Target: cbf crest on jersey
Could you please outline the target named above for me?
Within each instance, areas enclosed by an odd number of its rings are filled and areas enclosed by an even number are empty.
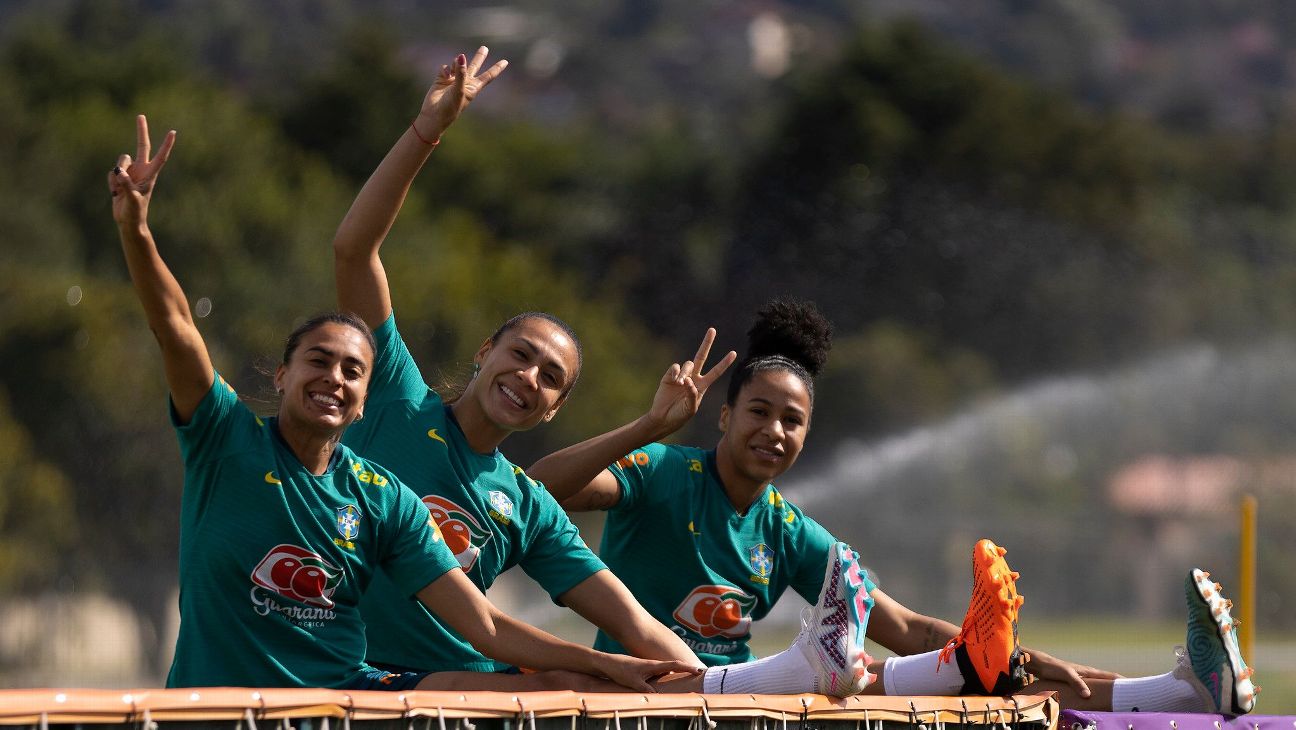
[[[754,582],[768,585],[770,576],[774,569],[775,554],[764,542],[748,549],[748,560],[753,573],[750,577]]]
[[[349,504],[336,510],[336,526],[339,533],[343,539],[349,541],[355,539],[359,534],[359,527],[362,516],[361,511],[354,505]]]
[[[356,550],[354,540],[360,535],[360,524],[363,514],[355,505],[349,504],[335,510],[335,526],[340,536],[333,539],[334,544],[349,550]]]
[[[510,524],[514,509],[513,501],[505,493],[498,491],[490,491],[488,495],[489,501],[491,508],[488,513],[493,519],[506,525]]]

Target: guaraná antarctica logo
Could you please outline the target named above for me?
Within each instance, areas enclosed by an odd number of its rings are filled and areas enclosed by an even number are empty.
[[[443,538],[464,571],[470,570],[476,562],[482,548],[492,538],[492,532],[481,525],[469,512],[450,500],[434,495],[429,495],[421,498]]]
[[[334,619],[334,603],[332,597],[342,581],[343,571],[315,553],[294,545],[282,544],[272,548],[257,565],[250,576],[254,586],[251,595],[255,611],[263,617],[273,611],[281,614],[295,624],[306,626],[322,625],[323,621]],[[259,596],[258,587],[276,595],[306,605],[281,604],[272,596]]]
[[[705,638],[720,636],[731,638],[739,638],[749,633],[751,620],[749,615],[756,603],[757,598],[731,586],[715,585],[703,585],[695,588],[674,611],[673,616],[683,627]]]

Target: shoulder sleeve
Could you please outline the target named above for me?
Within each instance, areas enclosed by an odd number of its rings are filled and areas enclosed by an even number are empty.
[[[189,464],[203,463],[217,457],[224,452],[231,440],[231,436],[241,425],[246,426],[257,424],[259,420],[239,399],[233,387],[228,384],[219,373],[215,372],[214,382],[187,424],[180,424],[173,405],[169,405],[171,421],[176,430],[184,463]]]
[[[801,510],[790,503],[784,501],[784,508],[791,519],[784,518],[789,537],[793,546],[792,554],[797,556],[788,584],[811,605],[816,602],[822,589],[830,550],[838,540],[821,525],[805,515]]]
[[[662,500],[667,489],[671,486],[670,475],[679,470],[687,470],[685,455],[678,448],[659,443],[651,443],[619,459],[608,468],[620,486],[621,498],[613,510],[628,511]]]
[[[532,480],[523,473],[519,473],[519,486],[529,498],[530,514],[526,522],[526,531],[520,564],[525,572],[544,588],[556,603],[558,597],[597,572],[606,568],[605,564],[591,551],[566,513],[542,484]]]
[[[414,492],[385,470],[381,470],[395,489],[395,498],[384,516],[384,539],[380,547],[380,563],[389,578],[405,595],[412,596],[450,570],[459,568],[458,563],[445,542],[429,511]]]
[[[373,371],[371,375],[368,392],[368,402],[373,405],[400,400],[422,400],[427,394],[429,389],[397,328],[394,311],[384,323],[374,330],[377,352]]]

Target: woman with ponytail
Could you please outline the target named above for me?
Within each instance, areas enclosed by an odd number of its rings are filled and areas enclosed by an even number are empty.
[[[711,371],[702,373],[715,333],[709,330],[694,360],[670,366],[647,413],[629,424],[543,458],[529,469],[569,511],[608,510],[600,556],[654,616],[673,629],[707,665],[727,668],[726,674],[706,673],[704,691],[732,690],[753,674],[785,676],[790,688],[814,666],[812,653],[789,651],[755,662],[749,644],[751,623],[765,616],[788,587],[815,603],[836,538],[785,498],[772,482],[793,466],[805,443],[814,410],[814,379],[827,361],[833,327],[812,303],[782,298],[762,307],[749,333],[748,353],[732,374],[719,418],[720,439],[713,449],[660,443],[695,415],[707,390],[736,358],[732,351]],[[863,576],[866,636],[897,655],[870,665],[864,694],[910,695],[1005,694],[1022,690],[1057,691],[1064,707],[1107,710],[1248,712],[1253,701],[1249,670],[1241,660],[1219,592],[1198,570],[1188,577],[1189,647],[1172,673],[1126,680],[1113,673],[1071,663],[1017,645],[1017,616],[1022,602],[1000,548],[983,539],[973,549],[974,586],[963,627],[907,609]],[[821,627],[806,618],[795,644],[808,642]],[[624,650],[601,632],[594,646],[609,651]]]
[[[154,156],[145,116],[136,119],[137,155],[121,154],[108,177],[112,209],[128,271],[149,327],[158,343],[184,469],[180,514],[180,626],[167,686],[321,687],[369,690],[436,689],[463,673],[389,672],[365,661],[366,640],[358,602],[375,574],[384,572],[405,598],[436,614],[480,651],[499,661],[552,670],[567,682],[652,691],[646,680],[671,672],[690,672],[693,663],[616,657],[557,639],[501,612],[466,578],[420,501],[391,472],[340,443],[343,431],[365,414],[375,359],[375,337],[362,319],[346,312],[325,313],[307,320],[290,334],[273,380],[279,397],[275,416],[262,418],[251,411],[218,373],[180,285],[161,254],[149,225],[148,213],[158,177],[173,149],[177,133],[169,132]]]
[[[482,46],[470,59],[462,55],[444,69],[424,99],[422,109],[362,188],[334,237],[335,269],[339,307],[354,312],[373,329],[376,345],[365,420],[346,430],[345,445],[385,465],[420,497],[443,532],[466,578],[485,592],[506,569],[518,564],[557,601],[616,638],[621,653],[696,667],[698,662],[685,643],[641,607],[630,592],[585,545],[566,514],[549,493],[501,454],[499,447],[510,434],[539,426],[556,416],[579,376],[582,357],[576,334],[558,318],[542,312],[525,312],[505,322],[475,353],[473,376],[455,397],[446,399],[427,386],[398,328],[381,249],[416,176],[443,135],[475,96],[506,68],[503,60],[486,67],[487,49]],[[435,669],[436,689],[514,691],[540,689],[619,690],[612,682],[573,684],[573,673],[525,672],[482,654],[459,632],[403,592],[380,571],[360,603],[368,638],[368,662],[396,674],[415,667]],[[864,671],[861,632],[858,650],[843,635],[823,645],[825,653],[848,659],[806,690],[853,694]],[[849,561],[837,561],[837,579],[824,597],[834,606],[860,582]],[[700,691],[703,677],[693,672],[656,684],[658,691]],[[851,611],[828,610],[848,625]],[[777,686],[757,683],[753,691],[778,692]]]

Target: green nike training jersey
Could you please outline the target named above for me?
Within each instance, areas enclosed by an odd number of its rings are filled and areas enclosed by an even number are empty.
[[[380,567],[405,597],[411,595],[458,566],[418,498],[385,469],[339,445],[325,475],[311,475],[280,437],[274,419],[260,419],[241,403],[233,389],[219,375],[187,425],[175,424],[185,469],[180,538],[180,629],[167,686],[342,687],[368,670],[359,601],[372,576]]]
[[[620,484],[621,500],[608,512],[599,555],[653,616],[669,627],[709,666],[743,663],[754,658],[749,646],[751,623],[764,617],[788,587],[813,604],[819,597],[830,548],[838,540],[784,498],[772,484],[741,516],[731,505],[716,471],[714,450],[654,443],[632,452],[608,468]],[[627,653],[619,643],[600,631],[594,647],[603,651]]]
[[[517,564],[555,599],[606,566],[584,543],[573,523],[549,493],[497,450],[485,455],[471,450],[449,407],[427,386],[397,328],[394,315],[375,331],[378,349],[363,420],[350,426],[343,439],[353,450],[388,467],[422,498],[463,571],[485,592],[504,571]],[[464,639],[380,574],[360,602],[369,640],[368,660],[382,664],[436,671],[496,671],[504,666],[481,655]]]

